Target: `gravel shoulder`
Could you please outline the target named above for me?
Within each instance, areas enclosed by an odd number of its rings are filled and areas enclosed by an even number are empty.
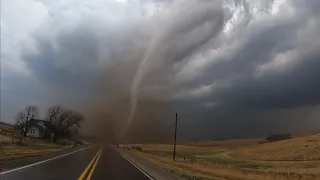
[[[156,180],[183,180],[183,178],[179,177],[168,172],[156,166],[145,159],[138,156],[126,150],[120,148],[116,148],[114,147],[117,151],[130,161],[137,166],[143,171]]]

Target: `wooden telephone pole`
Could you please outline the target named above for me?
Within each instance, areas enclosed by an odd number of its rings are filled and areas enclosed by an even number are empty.
[[[176,113],[175,128],[174,144],[173,159],[173,161],[175,161],[176,151],[176,147],[177,133],[177,120],[178,114]]]

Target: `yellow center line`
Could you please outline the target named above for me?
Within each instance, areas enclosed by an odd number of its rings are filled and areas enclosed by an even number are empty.
[[[100,153],[102,149],[100,148],[96,155],[94,157],[86,168],[83,172],[78,179],[79,180],[83,180],[88,171],[94,162],[96,158],[97,158]]]
[[[92,168],[91,169],[90,173],[88,174],[90,175],[88,175],[86,180],[90,180],[92,175],[99,160],[102,153],[102,150],[101,150],[96,160],[95,161],[95,162]]]

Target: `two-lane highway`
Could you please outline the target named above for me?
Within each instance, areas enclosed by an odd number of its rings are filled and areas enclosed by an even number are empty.
[[[97,180],[101,179],[106,180],[117,180],[121,179],[130,180],[150,180],[150,178],[131,163],[113,148],[109,146],[103,147],[92,147],[80,150],[64,155],[19,168],[3,172],[0,173],[0,180],[17,180],[21,179],[26,180],[61,179],[80,179]]]

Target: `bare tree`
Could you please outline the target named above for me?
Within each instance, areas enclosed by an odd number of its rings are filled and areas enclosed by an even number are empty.
[[[72,110],[66,109],[60,106],[54,106],[50,108],[49,107],[47,119],[51,124],[52,125],[51,130],[53,131],[54,135],[53,141],[54,140],[55,142],[58,138],[68,136],[70,135],[70,128],[73,127],[80,128],[80,122],[84,120],[84,116],[80,113]]]
[[[23,132],[25,132],[24,129],[26,122],[26,117],[24,112],[19,112],[16,117],[16,126],[15,126],[18,130],[19,128],[20,134],[18,137],[19,137],[19,142],[21,145],[22,138],[25,133]],[[13,137],[15,137],[14,134]]]
[[[16,117],[16,125],[19,129],[22,135],[25,137],[30,128],[30,120],[37,117],[38,115],[38,108],[34,106],[27,106],[24,111],[18,113],[18,115]],[[21,138],[20,141],[21,143]]]

